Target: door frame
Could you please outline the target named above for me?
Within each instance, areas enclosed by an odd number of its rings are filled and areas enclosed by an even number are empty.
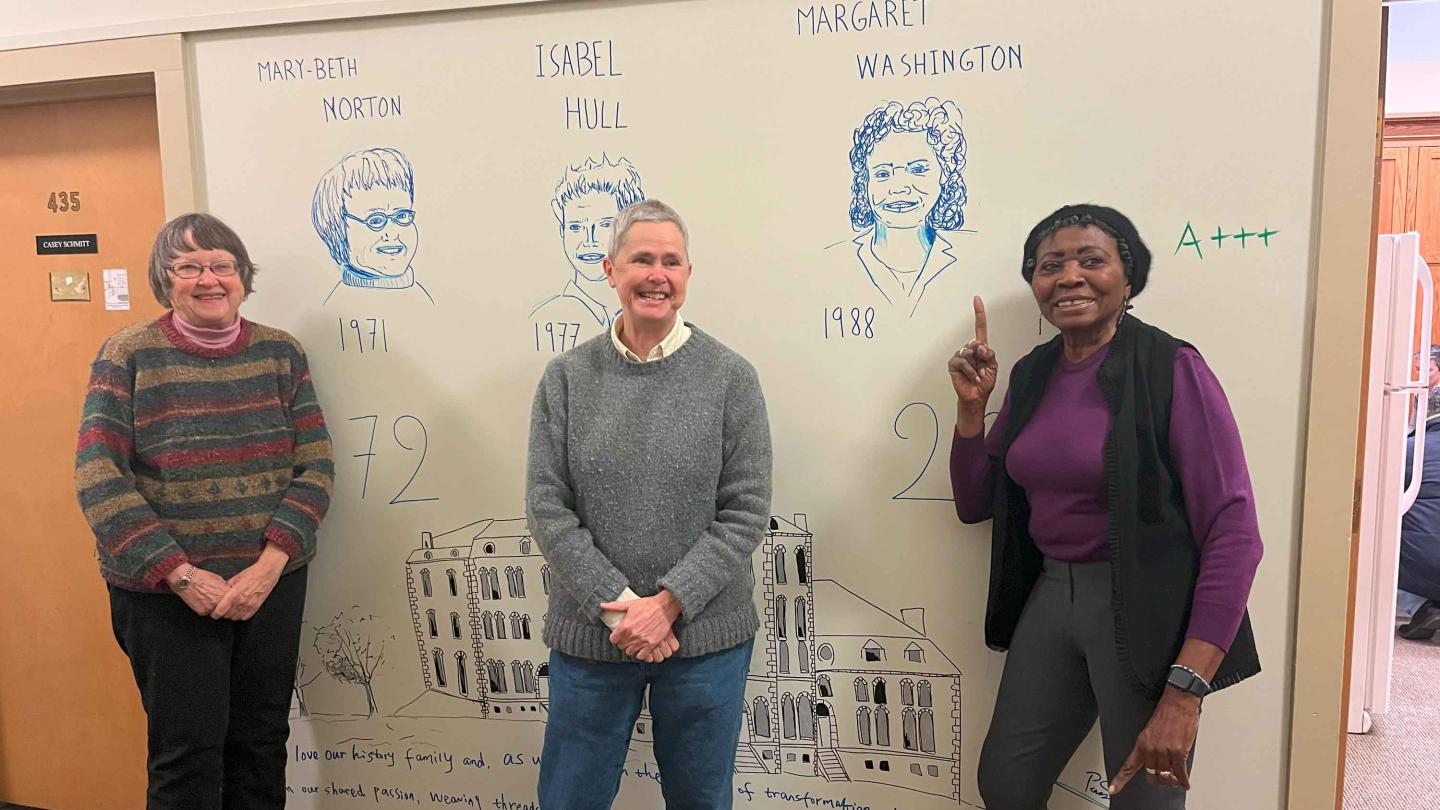
[[[0,51],[0,107],[154,94],[156,105],[165,211],[167,219],[197,209],[201,198],[197,185],[196,158],[198,151],[192,130],[186,60],[182,34],[166,35]]]

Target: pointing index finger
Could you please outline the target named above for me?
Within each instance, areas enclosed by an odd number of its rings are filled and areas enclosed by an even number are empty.
[[[981,297],[977,295],[973,300],[975,319],[975,332],[976,338],[980,343],[988,345],[988,329],[986,312]]]

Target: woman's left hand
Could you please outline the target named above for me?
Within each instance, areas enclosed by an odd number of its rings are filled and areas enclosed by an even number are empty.
[[[285,552],[273,544],[268,544],[257,561],[226,581],[231,588],[217,604],[211,614],[211,618],[238,621],[248,620],[256,613],[275,586],[289,558]]]
[[[1109,792],[1112,796],[1118,794],[1142,770],[1152,784],[1188,790],[1190,786],[1188,772],[1188,759],[1197,736],[1201,705],[1199,698],[1166,686],[1165,692],[1138,738],[1135,747],[1110,784]]]

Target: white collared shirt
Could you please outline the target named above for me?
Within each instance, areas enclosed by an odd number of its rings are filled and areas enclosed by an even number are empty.
[[[620,335],[623,320],[620,316],[614,319],[610,332],[614,347],[627,361],[637,363],[652,362],[670,356],[682,346],[692,335],[692,329],[677,315],[675,324],[667,336],[650,351],[647,358],[642,359],[622,342]]]

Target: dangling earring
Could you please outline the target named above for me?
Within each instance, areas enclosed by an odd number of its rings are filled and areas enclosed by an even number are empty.
[[[1124,319],[1126,314],[1132,307],[1129,303],[1129,298],[1128,294],[1122,302],[1121,312],[1116,323],[1117,328]]]

